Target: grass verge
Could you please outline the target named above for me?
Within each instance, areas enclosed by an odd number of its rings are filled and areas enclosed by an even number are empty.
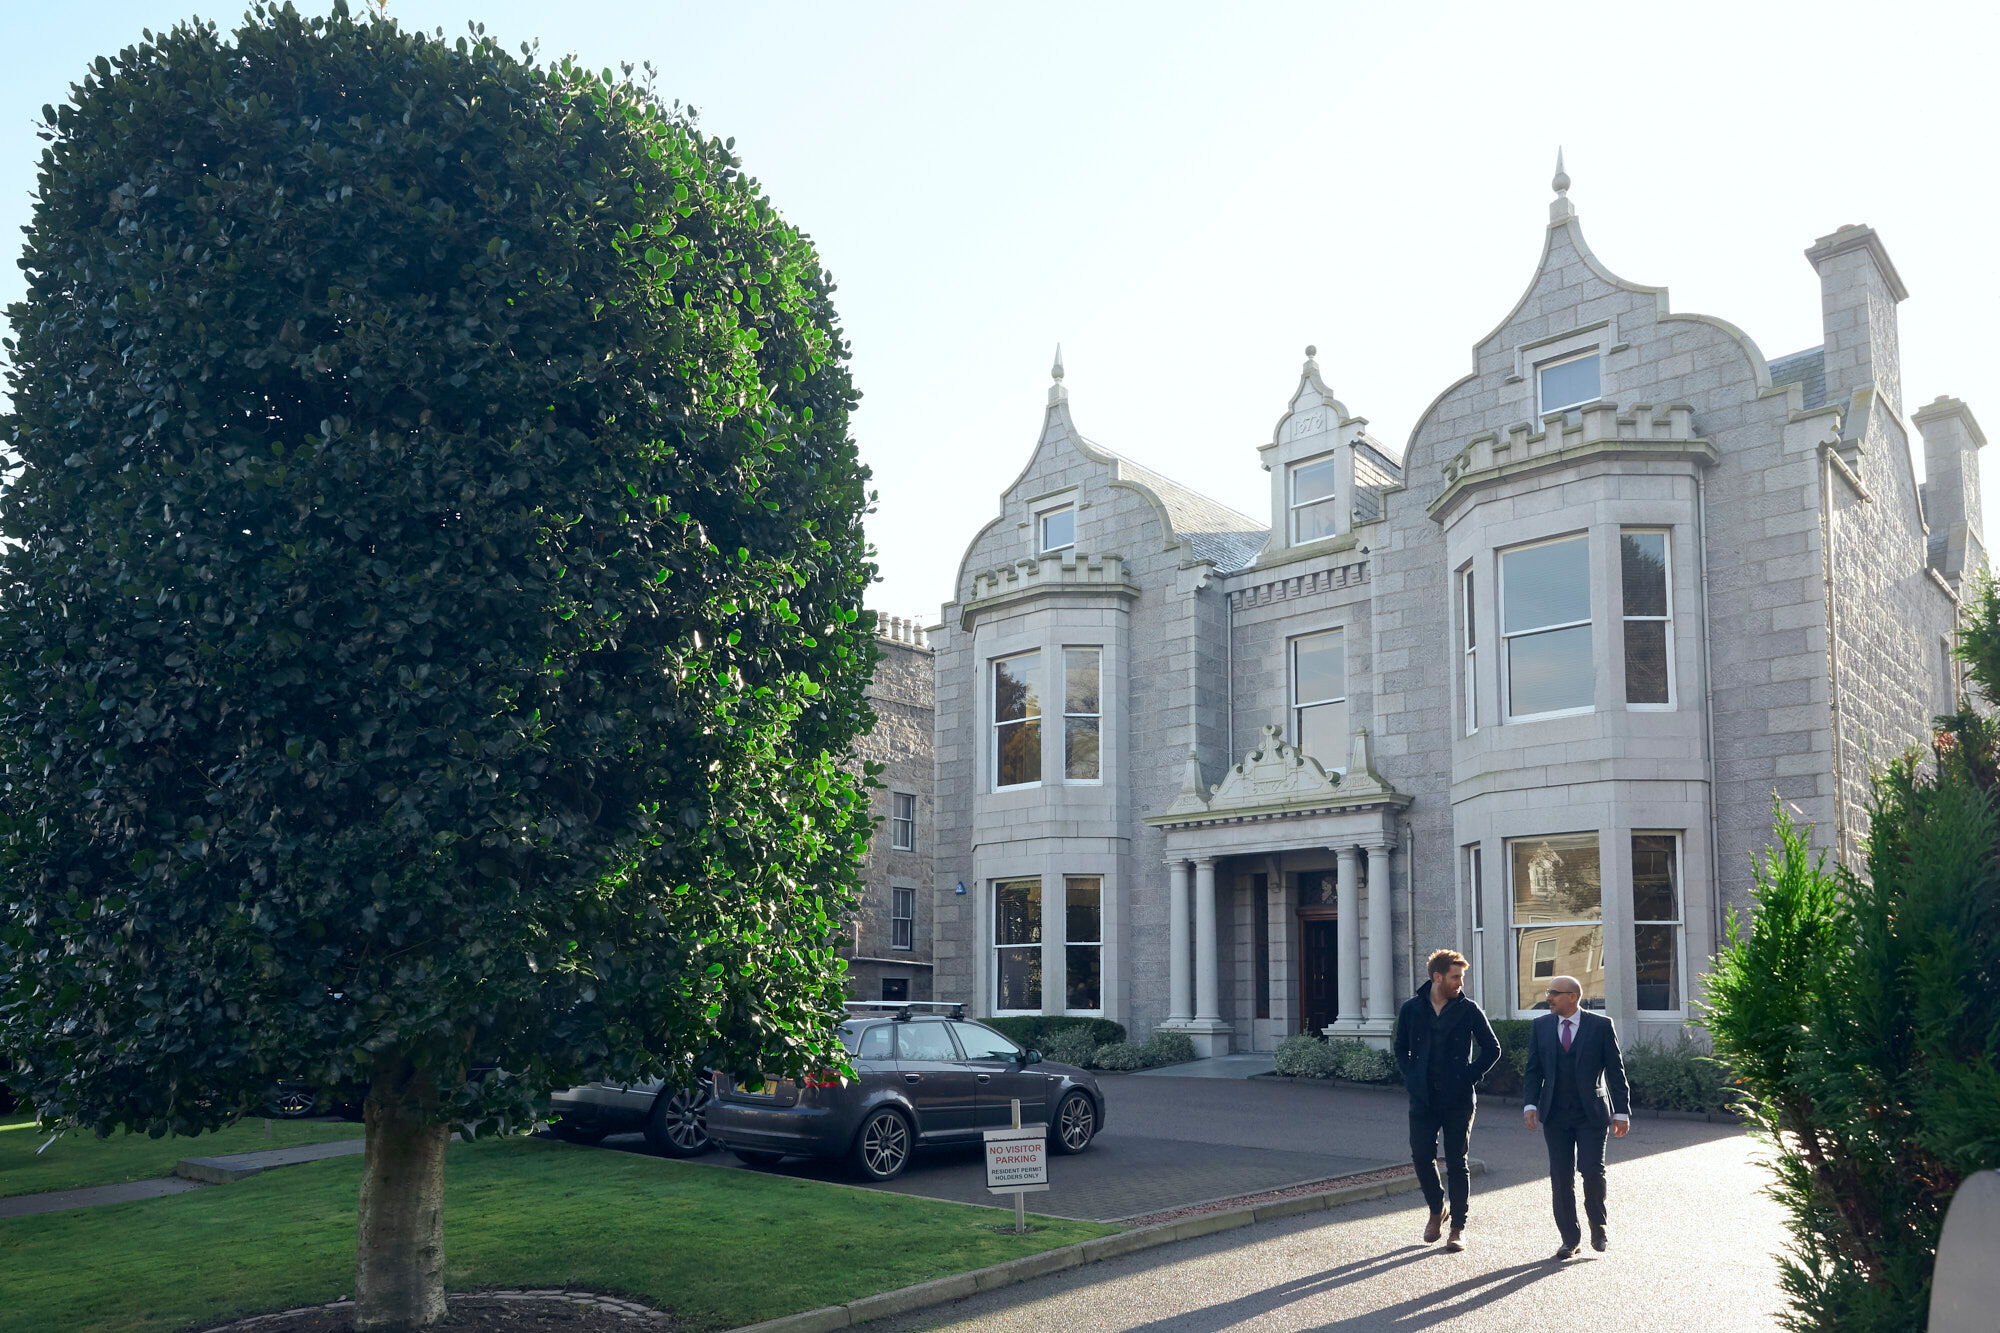
[[[223,1130],[194,1137],[166,1137],[155,1139],[126,1132],[101,1141],[88,1132],[67,1131],[42,1153],[35,1152],[50,1136],[37,1130],[32,1117],[0,1122],[0,1197],[121,1183],[167,1176],[180,1159],[298,1146],[313,1143],[364,1137],[364,1128],[358,1123],[311,1121],[271,1121],[271,1138],[266,1141],[263,1120],[248,1120]]]
[[[996,1210],[513,1137],[451,1146],[445,1196],[446,1282],[450,1289],[574,1284],[670,1307],[694,1330],[723,1329],[859,1297],[1112,1233],[1119,1228],[1045,1217],[1023,1238],[996,1232]],[[0,1333],[167,1331],[351,1294],[360,1160],[348,1157],[271,1172],[237,1184],[148,1201],[0,1220]]]

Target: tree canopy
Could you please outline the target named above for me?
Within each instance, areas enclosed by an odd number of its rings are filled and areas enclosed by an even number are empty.
[[[475,1125],[585,1078],[685,1072],[702,1059],[788,1072],[826,1061],[842,986],[834,948],[868,829],[862,784],[843,769],[849,740],[868,726],[866,479],[847,429],[855,397],[829,279],[806,236],[782,220],[725,142],[630,76],[512,55],[482,32],[453,41],[378,18],[259,5],[233,33],[192,21],[105,58],[43,117],[43,152],[0,432],[15,462],[0,507],[0,1041],[16,1062],[8,1080],[48,1115],[106,1131],[195,1132],[244,1114],[276,1076],[404,1089],[403,1117]]]

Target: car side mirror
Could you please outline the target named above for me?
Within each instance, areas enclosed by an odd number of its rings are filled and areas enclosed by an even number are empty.
[[[1042,1054],[1037,1050],[1030,1049],[1025,1054],[1023,1061],[1023,1065],[1030,1065],[1042,1062],[1043,1058]]]

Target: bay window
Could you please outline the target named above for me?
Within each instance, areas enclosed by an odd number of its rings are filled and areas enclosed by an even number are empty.
[[[1073,781],[1101,781],[1101,649],[1094,647],[1067,647],[1063,649],[1065,681],[1064,723],[1065,779]]]
[[[1634,934],[1633,968],[1636,985],[1636,1008],[1640,1011],[1680,1011],[1684,1004],[1681,961],[1683,917],[1680,884],[1679,836],[1671,833],[1634,833],[1631,838],[1631,864]]]
[[[1587,711],[1595,704],[1588,535],[1576,535],[1501,552],[1501,618],[1506,706],[1509,720]]]
[[[1102,1010],[1102,878],[1097,876],[1071,876],[1064,879],[1065,905],[1065,1010],[1070,1011],[1098,1011]]]
[[[1037,784],[1041,778],[1041,728],[1042,656],[1038,650],[995,660],[992,664],[992,730],[995,788],[1006,788]]]
[[[1642,708],[1672,705],[1672,632],[1668,535],[1665,531],[1625,530],[1620,533],[1626,703]]]
[[[1042,957],[1042,896],[1040,879],[997,881],[992,888],[995,1012],[1019,1011],[1040,1012],[1042,1005],[1043,962]]]
[[[1548,980],[1559,974],[1579,978],[1584,1007],[1601,1010],[1605,1003],[1601,872],[1598,837],[1593,833],[1509,840],[1507,844],[1511,919],[1514,946],[1517,1012],[1547,1009]]]

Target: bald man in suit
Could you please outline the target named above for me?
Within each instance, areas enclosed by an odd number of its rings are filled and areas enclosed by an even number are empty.
[[[1630,1096],[1613,1022],[1606,1016],[1581,1009],[1581,983],[1575,977],[1559,976],[1550,979],[1547,995],[1550,1011],[1532,1022],[1523,1087],[1525,1126],[1542,1129],[1549,1155],[1553,1210],[1562,1243],[1555,1257],[1564,1261],[1577,1253],[1582,1239],[1576,1212],[1575,1179],[1580,1171],[1593,1250],[1604,1252],[1608,1245],[1604,1156],[1608,1132],[1622,1138],[1629,1130]]]

